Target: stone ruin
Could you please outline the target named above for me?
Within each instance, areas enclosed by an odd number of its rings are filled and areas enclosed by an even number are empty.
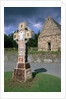
[[[61,25],[54,20],[54,19],[49,16],[48,16],[44,24],[41,32],[38,38],[38,51],[56,51],[61,50]]]

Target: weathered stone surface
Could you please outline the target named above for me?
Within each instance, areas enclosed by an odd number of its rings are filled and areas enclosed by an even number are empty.
[[[55,58],[54,62],[56,63],[60,63],[61,62],[59,58]]]
[[[8,61],[8,57],[6,56],[4,56],[4,61]]]
[[[40,58],[37,58],[37,62],[40,63],[41,63],[41,62]]]
[[[33,62],[33,58],[32,55],[29,55],[28,58],[28,62]]]
[[[26,70],[26,79],[28,79],[32,78],[31,68],[27,69]]]
[[[18,58],[16,57],[15,56],[14,61],[17,62]]]
[[[42,61],[40,62],[44,63],[44,59],[51,59],[53,63],[54,62],[57,63],[58,61],[61,62],[61,54],[59,53],[60,54],[47,53],[41,53],[37,54],[30,54],[28,55],[29,59],[28,59],[30,63],[33,62],[31,63],[36,62]],[[16,57],[16,52],[13,56],[11,53],[9,55],[7,54],[8,55],[5,54],[4,58],[5,56],[4,61],[8,62],[6,61],[11,61],[15,62],[15,60],[16,59],[16,61],[18,60],[17,55]],[[16,58],[14,60],[10,58],[15,57],[13,58]],[[11,55],[12,55],[12,56],[11,57]]]
[[[50,17],[47,17],[46,21],[39,36],[38,39],[38,51],[50,51],[48,50],[54,51],[62,49],[61,48],[61,27],[55,20]]]
[[[15,67],[13,77],[14,80],[22,81],[25,81],[25,70],[19,69],[20,68],[16,69]]]
[[[8,57],[10,58],[11,62],[12,61],[16,58],[12,55]]]
[[[50,59],[44,59],[44,62],[47,63],[51,63],[53,61]]]
[[[14,69],[13,78],[14,80],[18,80],[19,81],[24,82],[28,79],[32,77],[32,75],[30,65],[29,63],[18,63],[17,66],[18,64],[17,68]]]

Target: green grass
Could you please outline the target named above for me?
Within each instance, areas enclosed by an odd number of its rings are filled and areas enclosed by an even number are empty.
[[[28,50],[28,53],[31,54],[35,54],[44,53],[48,53],[59,54],[62,52],[60,51],[44,51],[32,50]]]
[[[15,48],[5,48],[4,51],[7,52],[17,52],[18,50],[18,48],[13,49]]]
[[[35,54],[44,53],[48,53],[57,54],[61,54],[61,51],[38,51],[37,49],[33,49],[33,50],[28,49],[28,54]],[[18,52],[18,49],[15,49],[15,50],[12,48],[5,48],[5,51],[6,53],[11,52]]]
[[[7,92],[60,92],[61,90],[61,79],[55,76],[50,75],[41,73],[36,73],[34,72],[32,73],[33,77],[32,79],[28,80],[24,83],[21,83],[12,79],[12,76],[13,72],[5,72],[4,75],[4,91]]]

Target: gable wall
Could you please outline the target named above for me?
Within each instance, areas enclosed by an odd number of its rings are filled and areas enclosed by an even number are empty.
[[[47,17],[47,20],[46,20],[41,32],[38,38],[38,51],[43,51],[41,50],[46,51],[48,51],[48,42],[51,42],[51,51],[56,51],[60,49],[61,49],[61,31],[58,27],[56,23],[55,24],[52,18],[49,18],[49,21]]]
[[[48,42],[51,42],[51,51],[56,51],[60,49],[61,49],[61,35],[55,35],[51,36],[47,37],[48,36],[41,38],[39,38],[38,41],[38,51],[48,51]]]

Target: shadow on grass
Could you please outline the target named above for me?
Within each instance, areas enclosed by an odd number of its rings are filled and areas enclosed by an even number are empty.
[[[36,74],[43,72],[47,72],[48,71],[44,68],[39,68],[41,69],[37,69],[33,70],[36,72],[32,72],[32,76],[33,78],[37,75]]]

